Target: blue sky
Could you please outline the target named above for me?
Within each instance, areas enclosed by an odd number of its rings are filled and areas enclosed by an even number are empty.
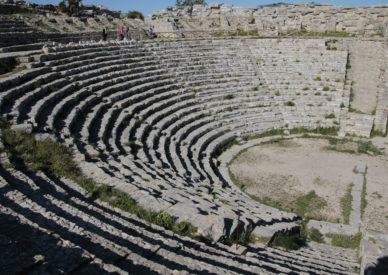
[[[125,0],[83,0],[83,4],[88,4],[103,5],[108,7],[114,10],[120,10],[124,12],[131,10],[139,10],[145,15],[149,14],[156,10],[162,9],[168,6],[171,6],[175,4],[175,0]],[[308,3],[314,1],[312,0],[305,1],[299,0],[294,1],[280,0],[275,1],[265,0],[219,0],[221,1],[213,0],[207,0],[206,3],[220,2],[237,6],[246,6],[251,7],[259,5],[269,4],[281,2],[288,3]],[[324,0],[320,1],[316,0],[313,2],[329,4],[340,6],[366,6],[373,5],[388,4],[388,0]],[[59,0],[29,0],[35,3],[54,4],[59,2]]]

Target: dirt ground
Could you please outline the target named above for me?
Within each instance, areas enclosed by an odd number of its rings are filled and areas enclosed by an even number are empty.
[[[268,197],[284,205],[289,204],[299,196],[304,195],[314,190],[317,195],[326,201],[326,206],[316,209],[314,215],[328,221],[335,222],[343,222],[341,203],[341,198],[344,197],[349,186],[353,181],[354,174],[353,170],[357,162],[361,160],[366,161],[368,166],[367,181],[367,199],[368,203],[364,218],[364,228],[388,233],[388,175],[388,138],[377,138],[372,141],[380,148],[386,148],[387,155],[379,156],[359,155],[332,151],[325,149],[330,143],[324,139],[306,139],[300,138],[252,147],[238,155],[231,163],[230,170],[240,183],[244,184],[246,192],[262,199]]]
[[[385,149],[385,155],[381,156],[367,158],[368,170],[366,177],[367,181],[367,194],[366,198],[368,203],[363,218],[363,229],[373,230],[387,234],[388,234],[388,137],[383,138],[374,138],[373,142],[377,147]]]

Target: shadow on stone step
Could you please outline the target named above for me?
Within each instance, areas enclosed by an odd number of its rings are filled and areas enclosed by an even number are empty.
[[[388,256],[384,256],[386,257],[379,258],[376,265],[370,266],[365,269],[364,274],[365,275],[384,275],[388,274]]]

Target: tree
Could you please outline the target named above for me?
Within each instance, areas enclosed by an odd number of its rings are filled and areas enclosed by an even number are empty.
[[[78,16],[81,10],[81,4],[82,0],[64,0],[59,3],[59,10],[62,12],[66,13],[71,16]]]
[[[205,0],[176,0],[176,6],[191,6],[195,5],[199,4],[197,5],[202,5],[206,4]]]
[[[69,12],[70,15],[78,15],[80,11],[80,5],[82,0],[68,0],[68,4]]]
[[[144,21],[144,17],[142,13],[138,11],[132,10],[134,11],[129,11],[127,14],[127,18],[134,19],[139,19]]]
[[[59,10],[62,12],[66,12],[66,5],[64,1],[60,1],[62,2],[59,2],[58,7],[59,5]]]

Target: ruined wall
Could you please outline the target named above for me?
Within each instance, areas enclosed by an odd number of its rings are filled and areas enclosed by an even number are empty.
[[[258,32],[259,35],[277,35],[281,33],[285,33],[298,31],[315,32],[345,32],[362,35],[367,35],[388,36],[387,30],[388,20],[388,5],[384,5],[371,7],[338,7],[329,5],[309,4],[300,4],[296,5],[284,4],[279,4],[249,8],[235,7],[231,5],[219,4],[211,4],[209,5],[196,5],[192,8],[188,7],[169,7],[164,10],[156,12],[147,18],[147,23],[153,26],[155,32],[167,33],[170,32],[215,32],[234,31],[238,30]]]

